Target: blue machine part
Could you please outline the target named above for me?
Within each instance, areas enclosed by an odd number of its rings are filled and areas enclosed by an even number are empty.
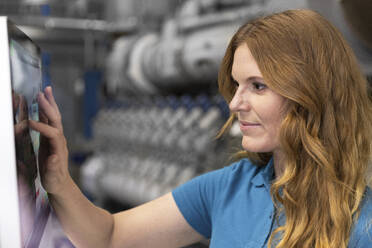
[[[99,109],[99,103],[98,94],[100,85],[102,81],[102,71],[92,69],[85,72],[84,77],[85,86],[84,103],[84,134],[85,138],[89,139],[93,137],[92,124],[93,119],[97,113]]]
[[[50,69],[51,59],[50,54],[46,52],[42,52],[41,56],[42,60],[42,89],[43,89],[48,86],[51,86],[51,82]]]
[[[42,4],[40,7],[40,11],[42,16],[50,16],[51,14],[51,8],[49,4]]]

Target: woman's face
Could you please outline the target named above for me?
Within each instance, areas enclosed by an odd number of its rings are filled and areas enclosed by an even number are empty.
[[[285,98],[271,90],[265,83],[262,75],[255,60],[246,44],[242,44],[235,51],[232,69],[232,77],[236,84],[236,92],[229,106],[231,111],[236,113],[243,136],[242,145],[245,150],[253,152],[275,152],[279,147],[279,130],[284,114],[284,110]]]

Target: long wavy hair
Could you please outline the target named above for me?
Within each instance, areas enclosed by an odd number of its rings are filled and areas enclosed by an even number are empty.
[[[362,199],[367,186],[366,174],[371,152],[372,117],[371,102],[367,92],[368,83],[360,70],[353,52],[338,30],[318,13],[310,10],[290,10],[251,21],[240,27],[229,43],[219,71],[219,90],[229,104],[236,90],[232,82],[231,71],[236,48],[243,44],[247,44],[258,65],[267,85],[274,91],[288,100],[288,108],[280,128],[280,144],[284,154],[285,171],[281,177],[275,180],[271,187],[271,193],[279,216],[284,212],[286,219],[285,223],[274,230],[270,237],[269,248],[276,243],[278,248],[321,248],[325,247],[346,248],[349,240],[351,229],[358,216]],[[246,156],[260,164],[267,164],[272,154],[243,151],[239,154]],[[230,127],[235,118],[234,112],[220,131],[221,135]]]

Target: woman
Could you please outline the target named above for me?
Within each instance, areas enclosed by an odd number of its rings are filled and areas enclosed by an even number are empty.
[[[199,241],[205,237],[211,239],[211,247],[338,247],[372,247],[372,193],[368,187],[366,174],[371,152],[371,104],[367,94],[367,82],[359,70],[354,55],[338,31],[321,16],[311,10],[291,10],[252,21],[242,26],[231,40],[222,63],[219,75],[219,87],[230,107],[232,115],[223,128],[221,134],[237,119],[243,135],[242,144],[244,150],[240,155],[247,157],[232,165],[196,178],[160,198],[130,210],[113,215],[92,205],[81,193],[68,174],[67,150],[61,123],[61,118],[50,88],[38,100],[45,117],[43,123],[31,122],[31,126],[49,139],[50,152],[43,163],[43,184],[49,193],[51,202],[66,232],[77,247],[179,247]]]

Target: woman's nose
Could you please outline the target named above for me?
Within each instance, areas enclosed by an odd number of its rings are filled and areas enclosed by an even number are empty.
[[[250,111],[252,107],[251,102],[251,97],[249,93],[237,89],[232,99],[229,104],[229,107],[231,112],[239,112],[243,111],[246,112]]]
[[[229,104],[230,111],[232,112],[236,112],[240,110],[243,102],[242,99],[241,95],[240,94],[237,89],[232,99]]]

